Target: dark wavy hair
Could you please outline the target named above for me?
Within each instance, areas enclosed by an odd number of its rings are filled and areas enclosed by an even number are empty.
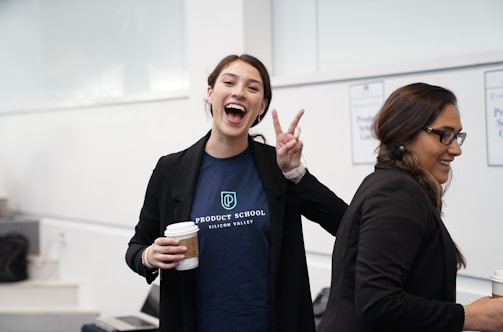
[[[230,64],[235,61],[240,60],[245,62],[257,69],[261,77],[264,91],[264,99],[267,100],[267,104],[265,108],[261,118],[265,116],[268,110],[272,97],[272,90],[271,86],[270,77],[267,69],[263,63],[257,58],[251,55],[247,54],[238,55],[232,54],[234,55],[229,55],[223,58],[214,69],[207,78],[207,82],[210,87],[214,88],[217,79],[221,72]],[[261,121],[258,117],[253,123],[251,127],[253,127]],[[211,114],[213,115],[213,111],[210,104],[209,109]]]
[[[394,91],[387,99],[373,121],[372,128],[373,135],[381,142],[377,148],[377,162],[390,162],[411,174],[424,190],[440,214],[442,213],[442,198],[444,191],[441,186],[430,173],[421,168],[416,155],[405,149],[405,145],[414,140],[423,129],[431,124],[448,105],[453,105],[457,108],[457,99],[453,92],[445,88],[424,83],[414,83],[402,87]],[[458,253],[458,266],[466,266],[464,258],[456,246]]]

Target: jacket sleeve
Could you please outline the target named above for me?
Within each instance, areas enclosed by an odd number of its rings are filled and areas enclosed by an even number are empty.
[[[135,228],[135,232],[129,242],[125,257],[127,265],[135,272],[144,277],[149,284],[154,281],[158,274],[158,270],[152,270],[145,267],[142,262],[142,253],[145,248],[152,244],[155,239],[159,236],[160,223],[159,206],[159,186],[161,179],[161,158],[158,162],[151,176],[147,187],[143,205],[140,214],[139,220]]]
[[[347,204],[325,185],[319,182],[317,178],[306,170],[306,173],[299,183],[291,185],[290,190],[301,200],[301,212],[306,218],[319,224],[330,233],[335,236],[341,220],[347,208]]]

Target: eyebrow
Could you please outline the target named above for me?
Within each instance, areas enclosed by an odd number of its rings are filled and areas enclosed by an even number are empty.
[[[231,76],[233,78],[238,78],[239,76],[235,74],[231,73],[225,73],[225,72],[221,74],[221,77],[224,78],[226,76]],[[248,81],[246,82],[250,82],[260,84],[262,87],[263,85],[264,84],[260,81],[255,79],[250,78],[246,80]]]
[[[463,129],[464,128],[460,128],[459,131],[456,131],[455,128],[454,128],[450,126],[440,126],[436,128],[446,129],[449,129],[456,133],[458,133],[462,131]]]

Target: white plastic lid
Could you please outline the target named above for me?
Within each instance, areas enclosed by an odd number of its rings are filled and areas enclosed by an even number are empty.
[[[491,275],[490,279],[495,281],[502,282],[503,282],[503,270],[497,270],[495,271],[494,271],[493,275]]]
[[[199,227],[195,225],[195,223],[191,221],[186,221],[184,222],[180,222],[168,225],[165,230],[164,235],[170,237],[184,236],[189,235],[193,233],[197,233],[199,229]]]

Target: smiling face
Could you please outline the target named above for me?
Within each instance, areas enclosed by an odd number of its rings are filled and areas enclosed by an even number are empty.
[[[241,60],[235,60],[222,70],[218,76],[213,87],[209,86],[207,93],[207,100],[211,104],[213,116],[213,125],[212,134],[228,138],[247,138],[248,131],[258,116],[263,114],[268,102],[264,97],[264,86],[259,71],[251,65]]]
[[[429,173],[441,184],[447,182],[450,170],[450,164],[462,151],[456,139],[451,144],[447,145],[441,143],[438,135],[424,131],[420,131],[413,141],[406,145],[407,150],[411,151],[417,156],[420,166]],[[435,129],[452,129],[456,133],[460,132],[462,128],[459,112],[454,105],[448,104],[439,115],[428,127]]]

